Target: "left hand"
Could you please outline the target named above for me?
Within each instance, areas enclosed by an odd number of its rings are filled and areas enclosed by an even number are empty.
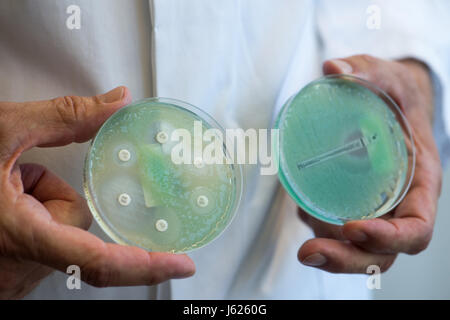
[[[20,164],[16,161],[23,152],[34,147],[62,146],[74,142],[83,142],[92,138],[106,120],[115,112],[131,102],[131,95],[127,87],[119,87],[107,93],[91,97],[66,96],[44,101],[26,102],[0,102],[0,299],[16,299],[24,297],[55,269],[65,273],[70,265],[79,265],[82,280],[96,287],[142,285],[154,285],[170,279],[192,276],[195,271],[195,265],[189,256],[158,252],[150,252],[138,247],[107,243],[87,231],[91,221],[91,217],[86,200],[69,185],[46,168],[36,164]]]
[[[308,215],[299,208],[299,214],[304,221],[311,226],[317,238],[305,242],[299,250],[298,257],[303,264],[336,273],[365,273],[369,265],[378,265],[382,271],[386,271],[393,263],[398,253],[417,254],[427,247],[431,239],[441,187],[442,173],[438,152],[432,135],[433,93],[430,77],[427,68],[416,60],[387,61],[364,55],[360,55],[342,59],[324,62],[323,69],[325,74],[345,73],[354,75],[372,82],[385,91],[397,102],[411,125],[416,149],[416,165],[415,174],[409,191],[403,201],[391,212],[379,218],[368,220],[351,221],[342,226],[337,226],[324,223]]]

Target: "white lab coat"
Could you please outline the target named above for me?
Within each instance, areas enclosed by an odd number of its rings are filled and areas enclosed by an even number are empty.
[[[437,32],[446,31],[440,10],[433,12],[433,5],[446,5],[429,1],[376,1],[381,10],[381,30],[371,30],[366,27],[366,9],[373,1],[344,1],[276,0],[219,1],[203,0],[154,0],[146,1],[104,0],[24,1],[4,0],[0,4],[0,100],[19,101],[45,99],[66,94],[93,95],[123,84],[129,87],[135,99],[152,96],[170,97],[187,101],[207,111],[225,128],[270,128],[274,116],[290,95],[321,74],[321,64],[324,58],[370,53],[387,58],[416,57],[428,63],[435,71],[437,82],[444,91],[448,81],[445,71],[448,67],[441,54],[433,49]],[[147,287],[97,289],[84,284],[81,290],[67,290],[66,284],[67,275],[57,272],[45,280],[28,298],[148,298],[225,299],[229,298],[298,299],[370,298],[365,275],[334,275],[303,266],[297,260],[297,249],[313,234],[297,217],[294,204],[279,187],[277,176],[260,176],[258,166],[245,166],[245,190],[241,207],[232,224],[221,237],[205,247],[190,254],[197,266],[197,275],[188,279],[171,281],[159,286]],[[82,166],[87,144],[74,144],[66,147],[30,150],[20,160],[42,163],[64,178],[81,193]],[[74,3],[81,8],[81,30],[69,30],[66,26],[66,8]],[[449,133],[450,113],[444,112],[442,132]],[[404,12],[419,6],[419,15],[412,17]],[[108,240],[95,224],[91,231]],[[443,51],[449,44],[443,40],[436,42]],[[445,133],[442,137],[443,146],[448,142]]]

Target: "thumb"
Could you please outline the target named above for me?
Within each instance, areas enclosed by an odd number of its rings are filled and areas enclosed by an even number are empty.
[[[120,108],[131,102],[131,95],[126,87],[120,86],[104,94],[91,97],[68,96],[60,97],[51,100],[19,103],[12,103],[0,104],[0,108],[14,109],[10,114],[8,135],[11,139],[8,144],[13,154],[19,149],[23,151],[35,146],[45,147],[66,145],[75,142],[83,142],[92,138],[104,121]]]
[[[353,68],[351,64],[343,60],[340,60],[336,59],[334,60],[330,60],[326,61],[323,65],[323,70],[324,74],[352,74],[353,70]]]
[[[353,75],[371,82],[375,84],[385,91],[389,92],[396,87],[393,83],[397,83],[400,79],[398,77],[399,69],[398,71],[399,64],[373,57],[372,56],[363,54],[364,55],[357,55],[349,57],[330,60],[325,61],[323,64],[323,71],[325,75],[332,74],[344,74]]]

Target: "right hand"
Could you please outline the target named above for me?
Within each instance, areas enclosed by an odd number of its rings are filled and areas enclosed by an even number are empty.
[[[421,62],[410,59],[398,61],[388,61],[365,55],[359,55],[326,62],[323,67],[326,74],[337,74],[346,73],[361,77],[377,85],[391,96],[402,109],[413,130],[416,150],[416,164],[414,176],[409,190],[402,202],[392,211],[376,219],[350,221],[341,226],[331,225],[314,218],[299,210],[301,217],[314,231],[317,238],[309,240],[302,245],[298,255],[303,264],[336,273],[367,273],[368,266],[377,264],[383,272],[389,269],[399,253],[416,254],[424,250],[428,245],[432,236],[437,209],[438,200],[441,192],[442,172],[438,152],[432,133],[433,89],[428,69]]]
[[[130,93],[126,87],[120,87],[103,95],[92,97],[63,97],[45,101],[19,103],[11,102],[0,102],[0,299],[19,298],[25,296],[45,277],[55,269],[65,272],[69,265],[78,265],[81,270],[81,278],[89,284],[99,287],[111,286],[152,285],[174,278],[188,277],[194,274],[195,266],[191,259],[185,255],[151,252],[135,247],[106,243],[90,233],[86,231],[91,223],[91,216],[85,200],[65,182],[40,165],[32,164],[18,165],[17,160],[23,152],[35,146],[42,147],[67,145],[73,142],[83,142],[92,138],[103,122],[117,110],[131,101]]]

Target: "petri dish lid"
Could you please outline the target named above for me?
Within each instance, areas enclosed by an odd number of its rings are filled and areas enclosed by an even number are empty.
[[[394,100],[376,86],[362,79],[347,75],[329,75],[314,81],[295,94],[285,103],[276,120],[274,128],[279,129],[279,138],[274,147],[279,163],[279,179],[289,194],[302,209],[316,218],[329,223],[340,225],[352,220],[367,219],[378,217],[390,211],[402,200],[409,188],[414,174],[415,162],[415,150],[412,132],[404,115]]]
[[[175,99],[159,98],[151,98],[135,102],[119,110],[105,122],[93,140],[87,154],[84,172],[84,191],[92,214],[103,230],[117,243],[141,247],[149,251],[186,252],[202,247],[217,238],[231,222],[238,208],[242,191],[242,174],[240,165],[222,163],[213,163],[203,158],[207,146],[200,135],[200,153],[195,153],[195,140],[199,133],[212,132],[212,141],[223,139],[224,131],[217,122],[204,112],[189,104]],[[229,155],[224,143],[219,151],[225,160]]]

